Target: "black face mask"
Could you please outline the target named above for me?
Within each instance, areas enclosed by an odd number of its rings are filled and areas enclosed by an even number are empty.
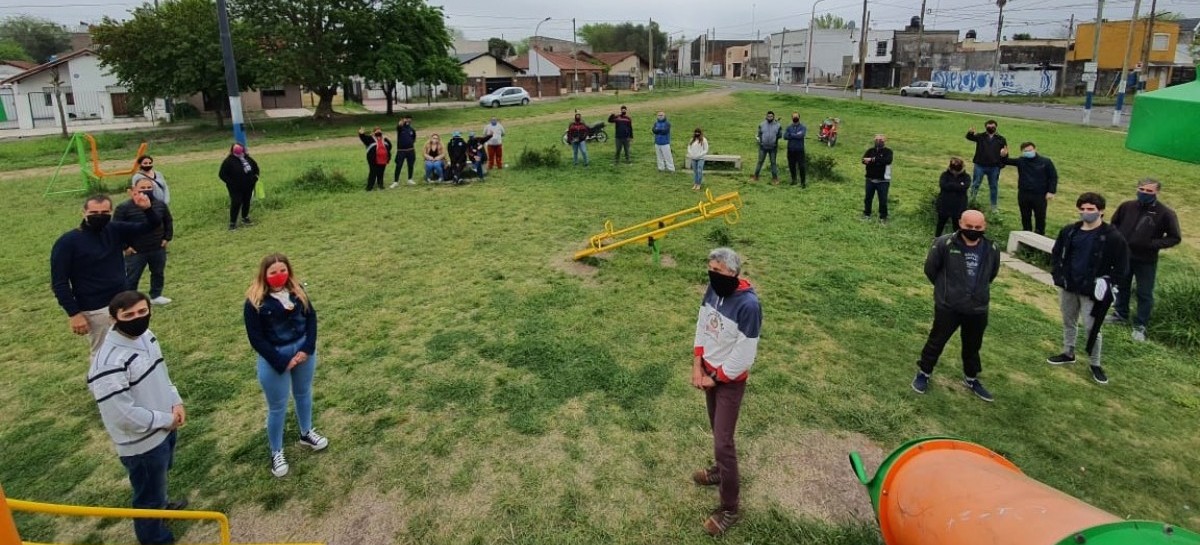
[[[141,165],[140,168],[143,171],[147,171],[147,172],[153,169],[153,165]]]
[[[381,132],[376,132],[375,134],[374,132],[374,137],[379,138],[383,137]]]
[[[986,128],[986,132],[990,134],[994,134],[995,133],[997,129],[993,126],[994,127],[988,127]]]
[[[101,231],[108,225],[111,220],[111,214],[99,214],[95,215],[90,215],[85,218],[85,225],[90,229],[94,231]]]
[[[980,230],[966,229],[961,229],[960,231],[967,240],[972,242],[980,240],[984,235],[984,231]]]
[[[711,285],[715,293],[720,297],[728,297],[735,292],[740,282],[738,276],[729,276],[718,273],[714,271],[709,271],[708,273]]]
[[[153,190],[144,190],[139,192],[145,196],[149,199],[153,199]]]
[[[151,316],[148,313],[147,315],[127,321],[116,321],[114,327],[120,332],[130,337],[136,338],[142,335],[148,328]]]
[[[801,120],[797,117],[793,117],[792,119],[793,123],[799,123],[800,121]]]

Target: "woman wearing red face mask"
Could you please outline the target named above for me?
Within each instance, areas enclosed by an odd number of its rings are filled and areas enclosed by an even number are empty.
[[[326,448],[329,440],[312,429],[312,383],[317,362],[316,353],[317,314],[295,276],[287,256],[272,253],[261,260],[255,279],[247,290],[244,311],[245,325],[250,342],[257,354],[257,375],[268,405],[267,432],[271,455],[271,473],[282,478],[290,469],[283,452],[283,434],[289,394],[294,398],[300,433],[299,443],[316,451]]]

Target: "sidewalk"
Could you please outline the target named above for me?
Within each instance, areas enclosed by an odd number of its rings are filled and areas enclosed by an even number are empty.
[[[156,123],[148,121],[129,121],[104,124],[67,123],[68,134],[76,132],[97,132],[123,130],[146,129],[156,128]],[[39,127],[31,129],[14,129],[0,130],[0,140],[16,139],[57,135],[61,134],[61,128],[57,126],[50,127]]]

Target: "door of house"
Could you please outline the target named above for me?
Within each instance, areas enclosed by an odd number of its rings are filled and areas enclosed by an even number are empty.
[[[11,88],[0,89],[0,129],[13,129],[18,128],[18,123],[16,102],[14,94]]]
[[[110,95],[112,106],[112,110],[114,117],[125,117],[130,115],[129,110],[127,93],[110,93]]]

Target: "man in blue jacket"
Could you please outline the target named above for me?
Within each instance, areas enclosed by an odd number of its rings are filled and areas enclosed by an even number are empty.
[[[619,162],[622,149],[625,151],[625,160],[626,164],[630,164],[630,145],[633,138],[632,120],[627,114],[627,106],[621,105],[619,115],[609,115],[608,122],[613,124],[615,128],[616,155],[614,159],[614,166]]]
[[[806,127],[800,120],[798,112],[792,112],[792,124],[785,130],[784,137],[787,142],[787,160],[792,185],[797,184],[797,172],[799,172],[799,182],[802,188],[806,188],[806,170],[805,139],[807,131]]]
[[[399,185],[402,166],[407,163],[408,175],[407,185],[414,185],[413,176],[413,167],[415,160],[415,145],[417,134],[411,123],[411,116],[405,116],[398,122],[396,144],[394,181],[389,187],[393,189]]]
[[[657,168],[659,172],[667,171],[673,173],[675,172],[675,167],[673,161],[673,157],[670,145],[670,136],[671,126],[663,111],[658,111],[656,121],[652,128],[656,150]]]

